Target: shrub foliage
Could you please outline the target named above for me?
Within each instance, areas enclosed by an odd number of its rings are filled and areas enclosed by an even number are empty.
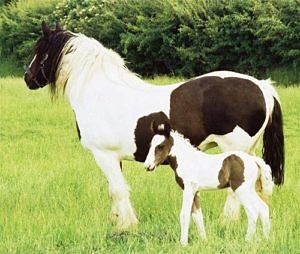
[[[59,21],[65,28],[76,32],[80,32],[95,38],[105,45],[119,52],[127,61],[131,69],[142,75],[169,74],[192,76],[213,70],[226,69],[257,75],[262,75],[271,69],[288,65],[297,68],[300,64],[300,4],[299,0],[201,0],[62,0],[48,1],[20,0],[2,7],[3,11],[0,17],[0,50],[2,57],[14,56],[20,63],[26,62],[35,41],[40,35],[40,24],[43,19],[52,23]]]

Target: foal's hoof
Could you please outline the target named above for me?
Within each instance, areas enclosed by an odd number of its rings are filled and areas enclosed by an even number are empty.
[[[186,247],[188,245],[188,241],[180,241],[180,242],[182,246],[182,247]]]

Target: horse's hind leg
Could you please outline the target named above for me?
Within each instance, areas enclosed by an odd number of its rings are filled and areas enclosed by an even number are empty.
[[[116,223],[119,230],[126,230],[132,225],[136,224],[138,221],[135,214],[134,210],[131,205],[129,196],[129,187],[126,182],[121,172],[120,163],[116,154],[112,152],[105,152],[97,150],[92,150],[93,154],[98,165],[100,166],[108,181],[109,187],[109,191],[112,201],[112,208],[111,212],[112,218]]]
[[[227,194],[227,196],[223,210],[223,213],[222,218],[224,223],[226,223],[228,221],[235,221],[239,219],[240,213],[240,203],[236,196],[236,194],[231,190],[233,189],[229,188]]]
[[[192,207],[192,216],[193,220],[195,223],[199,234],[201,238],[205,240],[207,238],[206,235],[204,223],[202,211],[200,204],[200,198],[198,195],[198,193],[196,193],[194,197],[194,199]]]

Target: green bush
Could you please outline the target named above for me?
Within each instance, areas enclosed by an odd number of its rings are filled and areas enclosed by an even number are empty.
[[[4,11],[0,18],[0,47],[2,56],[14,55],[19,62],[23,63],[29,55],[35,40],[39,37],[41,19],[49,22],[60,21],[65,28],[75,32],[81,32],[98,40],[106,46],[113,49],[122,55],[128,63],[129,68],[140,74],[148,76],[159,74],[172,74],[190,77],[214,70],[224,69],[237,71],[263,77],[274,69],[284,70],[289,65],[295,70],[300,69],[300,5],[299,0],[250,0],[246,1],[238,0],[101,0],[61,0],[49,1],[20,0],[13,4],[3,7]]]
[[[106,46],[112,48],[121,54],[129,63],[129,67],[142,75],[171,74],[187,76],[192,76],[213,70],[228,69],[263,76],[268,70],[288,64],[295,66],[300,60],[299,45],[300,26],[299,22],[300,10],[298,0],[250,0],[246,1],[234,0],[169,0],[161,1],[155,0],[149,1],[145,0],[93,1],[63,0],[56,9],[55,18],[63,21],[65,26],[72,30],[83,33],[96,38]]]
[[[32,48],[36,41],[40,37],[41,31],[41,21],[44,20],[52,22],[50,14],[53,10],[55,2],[50,0],[46,1],[31,0],[21,0],[9,5],[5,8],[2,9],[2,13],[0,17],[0,49],[1,58],[6,58],[11,57],[16,59],[21,66],[29,61],[32,54]]]

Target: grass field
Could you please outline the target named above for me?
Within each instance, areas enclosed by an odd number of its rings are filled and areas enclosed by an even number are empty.
[[[259,237],[252,243],[245,243],[244,238],[247,222],[244,212],[239,222],[228,225],[222,225],[219,219],[225,199],[225,191],[202,193],[203,211],[209,241],[204,242],[198,238],[194,224],[190,228],[190,245],[184,248],[179,245],[179,213],[181,205],[181,192],[175,183],[173,174],[168,167],[161,167],[153,173],[146,172],[140,163],[132,162],[125,162],[124,173],[131,188],[131,198],[140,222],[137,228],[127,233],[118,233],[109,220],[110,204],[106,180],[89,153],[83,149],[78,141],[73,113],[64,97],[52,103],[47,89],[32,92],[26,88],[21,78],[0,78],[0,211],[0,253],[214,253],[300,253],[300,91],[300,87],[278,88],[282,102],[285,125],[286,151],[286,173],[285,184],[280,189],[276,188],[270,205],[272,224],[272,233],[269,242]],[[154,82],[165,83],[173,81],[165,78]],[[261,237],[261,224],[258,228]]]

